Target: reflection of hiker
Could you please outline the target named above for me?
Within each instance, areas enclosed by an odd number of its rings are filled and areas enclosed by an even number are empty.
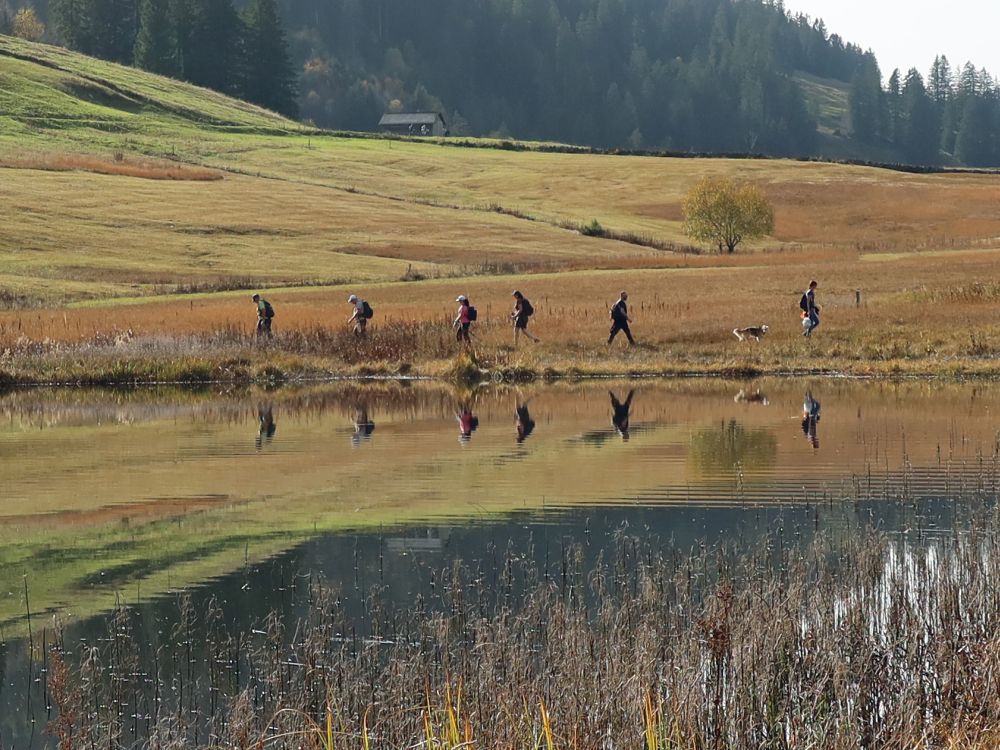
[[[275,435],[276,429],[276,425],[271,404],[260,404],[258,407],[258,432],[256,440],[256,446],[258,450],[262,448],[265,443],[270,443]]]
[[[270,303],[258,294],[253,294],[252,299],[257,307],[257,315],[256,336],[262,336],[271,337],[272,333],[272,320],[274,316],[274,310]]]
[[[631,403],[634,395],[634,389],[630,390],[624,403],[620,402],[614,394],[610,390],[609,393],[613,410],[612,423],[621,436],[624,442],[629,439],[629,424]]]
[[[367,322],[373,317],[373,310],[367,301],[360,298],[352,293],[347,300],[355,307],[352,315],[348,322],[349,325],[353,324],[353,331],[356,336],[364,336],[366,333]]]
[[[820,403],[812,397],[811,391],[807,391],[804,399],[802,413],[803,411],[801,426],[804,434],[814,449],[819,447],[817,429],[817,424],[820,419]]]
[[[802,311],[803,336],[810,337],[812,332],[820,323],[819,314],[820,308],[816,305],[815,298],[815,290],[818,286],[817,280],[811,280],[808,288],[803,294],[800,300],[800,307]]]
[[[473,431],[477,429],[479,425],[479,419],[472,413],[471,408],[467,405],[463,405],[455,415],[460,427],[460,441],[464,443],[470,440]]]
[[[534,309],[528,299],[524,297],[520,291],[515,291],[511,294],[515,299],[515,306],[511,314],[514,330],[514,345],[517,346],[519,335],[522,333],[532,341],[538,343],[539,339],[532,334],[527,329],[528,324],[530,317],[534,314]]]
[[[362,403],[356,406],[353,421],[354,431],[351,440],[354,447],[358,446],[365,440],[370,438],[375,428],[375,424],[370,418],[368,411],[367,404]]]
[[[515,411],[516,420],[515,424],[516,428],[516,439],[517,443],[522,443],[533,431],[535,427],[535,422],[530,415],[528,408],[527,401],[522,402],[518,400]]]
[[[453,322],[453,326],[456,330],[456,337],[458,341],[470,344],[471,340],[470,333],[471,323],[477,319],[477,312],[465,295],[459,295],[456,300],[460,305],[457,315]]]
[[[631,346],[635,344],[629,325],[631,319],[628,314],[627,302],[628,296],[627,291],[622,291],[618,300],[610,309],[610,316],[612,323],[608,344],[611,344],[618,332],[624,332]]]

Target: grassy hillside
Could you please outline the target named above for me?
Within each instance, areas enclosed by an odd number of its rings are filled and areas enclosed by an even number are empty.
[[[997,339],[992,325],[1000,294],[990,280],[1000,236],[1000,179],[990,174],[915,175],[868,168],[777,160],[688,159],[513,151],[473,142],[464,147],[310,131],[267,111],[191,86],[53,48],[3,37],[0,42],[0,279],[0,311],[0,369],[19,378],[77,377],[80,345],[112,373],[145,357],[167,362],[189,357],[204,377],[227,377],[229,362],[330,372],[356,364],[395,367],[401,360],[441,371],[456,351],[446,326],[458,291],[474,293],[482,312],[479,359],[506,366],[567,371],[828,367],[893,369],[990,368]],[[760,183],[775,207],[774,236],[725,257],[690,248],[681,226],[681,199],[695,181],[708,174],[733,175]],[[600,346],[607,324],[606,307],[623,287],[632,289],[643,348],[609,359]],[[543,302],[536,323],[545,344],[513,354],[504,320],[514,286]],[[278,306],[281,341],[266,355],[249,356],[245,335],[253,319],[246,292],[262,288]],[[371,297],[379,312],[374,326],[382,342],[364,350],[337,334],[349,289]],[[809,277],[819,278],[827,314],[822,337],[804,349],[794,300]],[[766,348],[737,347],[731,328],[764,322],[772,325]],[[814,81],[827,99],[831,128],[842,95]],[[597,220],[604,236],[584,236],[579,228]],[[862,289],[864,305],[855,309],[855,289]]]

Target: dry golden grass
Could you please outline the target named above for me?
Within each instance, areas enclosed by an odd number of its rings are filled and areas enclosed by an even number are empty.
[[[218,170],[199,167],[159,160],[127,157],[120,153],[108,158],[93,155],[77,154],[40,154],[29,156],[6,156],[0,159],[0,169],[25,169],[62,172],[79,171],[97,174],[157,180],[210,181],[222,180],[225,174]]]
[[[475,349],[488,365],[533,371],[586,372],[747,369],[773,372],[793,368],[825,368],[861,372],[911,366],[921,371],[946,370],[974,362],[990,368],[1000,355],[998,312],[1000,297],[982,285],[971,293],[968,279],[991,278],[997,251],[955,251],[947,256],[907,254],[877,262],[852,251],[827,251],[754,255],[757,263],[718,267],[544,273],[513,277],[471,277],[403,283],[362,283],[332,287],[262,290],[278,311],[274,329],[285,337],[275,349],[322,357],[325,369],[377,362],[412,363],[422,372],[440,372],[445,361],[462,349],[449,338],[457,294],[468,294],[481,314],[475,330]],[[241,346],[250,340],[256,312],[247,292],[182,296],[130,304],[0,313],[0,350],[31,351],[29,342],[100,343],[123,355],[143,353],[131,342],[161,337],[175,341],[178,356],[188,335]],[[634,331],[641,346],[629,350],[620,338],[609,352],[605,345],[609,324],[607,309],[622,288],[629,290]],[[344,332],[351,309],[346,299],[351,292],[370,300],[377,312],[371,331],[381,337],[376,344],[358,346]],[[515,352],[508,318],[515,286],[533,301],[536,311],[530,327],[543,343],[522,342]],[[822,325],[808,342],[800,335],[798,298],[810,277],[818,278]],[[731,332],[734,327],[769,324],[770,334],[760,343],[739,343]],[[862,306],[855,306],[855,289],[861,289]],[[127,330],[132,332],[116,344],[116,337]]]

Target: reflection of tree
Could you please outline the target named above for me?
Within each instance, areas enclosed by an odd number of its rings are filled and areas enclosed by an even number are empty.
[[[774,435],[766,429],[758,428],[745,428],[735,420],[731,420],[727,423],[723,422],[717,426],[700,430],[691,436],[690,455],[695,466],[702,472],[729,472],[738,463],[747,468],[762,468],[775,464],[777,449],[777,441]]]

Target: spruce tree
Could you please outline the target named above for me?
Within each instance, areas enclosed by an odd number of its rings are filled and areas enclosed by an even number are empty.
[[[133,59],[137,24],[137,0],[90,0],[90,19],[92,38],[92,49],[91,54],[104,59],[122,63],[131,63]]]
[[[169,0],[141,0],[139,27],[135,47],[135,65],[143,69],[164,75],[175,76],[178,71],[176,59],[176,46],[170,13]]]
[[[0,0],[0,35],[9,35],[12,33],[13,23],[13,15],[6,0]]]
[[[853,136],[863,144],[870,144],[875,142],[879,134],[882,106],[881,74],[874,56],[868,55],[859,66],[851,83],[848,99]]]
[[[233,6],[232,0],[194,0],[191,4],[190,33],[188,39],[189,46],[184,56],[184,77],[191,82],[228,94],[236,95],[240,93],[242,79],[240,61],[240,48],[242,36],[241,20]]]
[[[956,138],[955,154],[960,161],[969,166],[991,166],[994,162],[994,115],[992,102],[984,96],[969,96],[966,100],[960,129]]]
[[[296,88],[296,76],[288,55],[285,35],[275,0],[253,0],[244,13],[244,61],[242,94],[248,100],[290,117],[297,117]]]
[[[70,49],[87,54],[94,54],[94,4],[92,0],[52,0],[50,7],[51,18],[61,40]]]
[[[926,91],[922,77],[917,70],[911,68],[908,72],[903,85],[902,96],[905,115],[905,135],[902,144],[903,150],[910,162],[917,164],[937,164],[939,159],[940,132],[933,103]]]

